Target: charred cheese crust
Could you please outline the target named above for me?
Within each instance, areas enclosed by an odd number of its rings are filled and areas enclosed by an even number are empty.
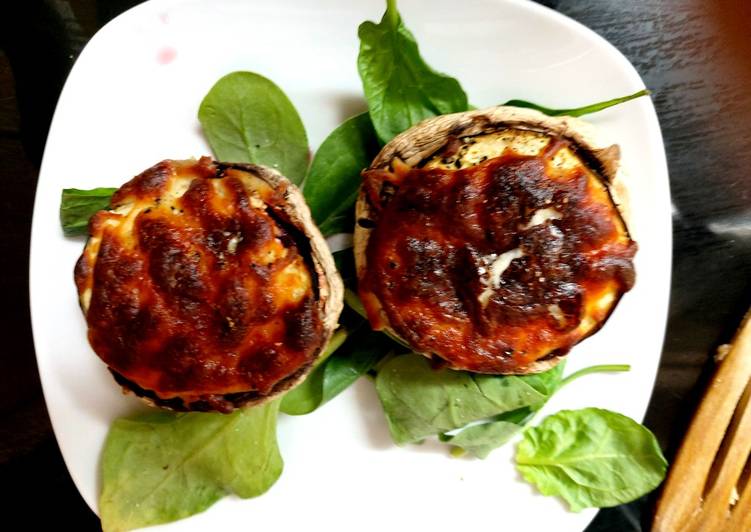
[[[360,294],[373,328],[390,330],[423,355],[435,357],[451,368],[487,373],[516,374],[539,372],[556,364],[577,342],[597,331],[607,319],[623,293],[631,288],[634,278],[632,259],[636,249],[613,196],[623,196],[619,181],[619,147],[602,142],[590,124],[570,117],[552,118],[528,109],[500,107],[428,119],[389,142],[366,171],[356,209],[355,252]]]
[[[277,172],[255,165],[221,164],[204,157],[198,161],[163,161],[134,178],[114,193],[109,210],[97,212],[89,224],[90,237],[74,271],[80,302],[88,323],[90,344],[121,385],[154,405],[177,410],[230,411],[238,407],[270,399],[303,379],[328,341],[341,312],[343,287],[327,246],[313,222],[299,191]]]

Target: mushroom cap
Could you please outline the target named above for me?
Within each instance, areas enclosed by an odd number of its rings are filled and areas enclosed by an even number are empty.
[[[629,216],[627,192],[623,185],[624,172],[620,164],[620,149],[618,145],[610,142],[591,124],[578,118],[569,116],[549,116],[532,109],[507,106],[497,106],[489,108],[438,116],[423,121],[398,135],[385,145],[365,171],[392,169],[395,162],[403,163],[407,168],[417,168],[433,160],[450,142],[463,137],[474,137],[478,139],[505,129],[525,130],[564,139],[570,142],[585,159],[586,164],[603,182],[625,226]],[[356,204],[356,222],[354,232],[354,252],[358,280],[362,282],[368,268],[367,251],[368,243],[375,226],[373,222],[374,208],[365,192],[365,187],[361,185]],[[518,374],[537,373],[550,369],[559,363],[566,355],[553,353],[534,362],[520,370],[501,373]],[[399,338],[399,334],[392,327],[385,312],[381,308],[379,318],[385,330]],[[595,333],[606,320],[608,316],[587,335]],[[434,356],[430,353],[420,353],[429,358]],[[610,310],[617,305],[617,298]]]
[[[314,222],[300,190],[276,170],[255,164],[219,163],[203,158],[199,161],[162,161],[125,184],[113,196],[110,210],[100,211],[92,217],[89,228],[90,235],[83,253],[76,266],[75,277],[82,309],[89,323],[89,337],[96,352],[108,365],[115,379],[126,392],[133,393],[150,405],[177,411],[214,411],[227,413],[239,408],[269,401],[300,383],[312,370],[337,326],[343,303],[343,284],[325,240]],[[196,392],[161,393],[113,366],[97,348],[100,344],[94,341],[93,326],[89,316],[95,268],[101,245],[103,226],[114,225],[112,219],[123,206],[144,196],[159,205],[163,194],[171,192],[168,175],[180,172],[182,168],[202,174],[189,181],[204,179],[208,181],[228,176],[251,176],[270,187],[273,203],[259,203],[259,196],[245,186],[237,194],[247,193],[247,197],[238,201],[252,204],[266,214],[275,226],[284,228],[284,238],[291,238],[304,264],[301,268],[310,274],[312,310],[299,314],[303,320],[312,315],[316,323],[320,323],[309,342],[293,362],[275,362],[272,357],[263,364],[254,367],[253,371],[277,371],[275,364],[288,364],[280,371],[288,373],[263,389],[233,390],[229,393],[207,393],[203,390]],[[248,340],[240,340],[229,347],[215,336],[209,336],[210,348],[217,348],[209,364],[235,363],[233,359]],[[190,357],[190,346],[176,356],[178,364]],[[248,308],[255,303],[246,292],[247,301],[238,303]],[[190,185],[185,185],[175,197],[181,200]],[[235,242],[223,250],[232,246],[232,254],[243,245]],[[288,342],[289,326],[279,340]],[[292,318],[281,316],[286,327],[298,314]],[[208,249],[212,243],[208,242],[201,252],[209,256]],[[238,301],[230,299],[222,300],[232,306]],[[255,323],[251,322],[246,327],[251,333]],[[229,327],[235,327],[232,318],[228,317]],[[211,300],[210,304],[220,308],[220,303]],[[141,275],[149,275],[153,270],[144,270]],[[206,209],[216,209],[210,201]],[[134,221],[129,231],[136,233]],[[253,239],[244,228],[246,239]],[[200,374],[195,383],[207,375]],[[158,331],[153,335],[160,340]]]

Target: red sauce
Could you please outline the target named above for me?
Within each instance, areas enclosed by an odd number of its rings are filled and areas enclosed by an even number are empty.
[[[80,291],[93,276],[93,289],[87,317],[90,343],[96,352],[111,368],[140,387],[154,392],[161,398],[180,396],[195,399],[216,394],[254,391],[265,395],[279,382],[310,364],[321,347],[323,332],[321,309],[314,282],[296,304],[287,304],[288,299],[273,282],[274,275],[309,252],[293,227],[283,221],[281,192],[274,190],[265,210],[252,207],[242,181],[206,159],[191,165],[165,160],[127,183],[113,196],[112,205],[138,198],[160,198],[173,175],[185,172],[196,176],[174,210],[165,207],[142,210],[136,217],[133,229],[136,245],[127,244],[105,221],[118,215],[101,210],[92,221],[91,233],[102,237],[95,264],[90,264],[85,252],[75,270]],[[283,243],[288,255],[265,266],[254,259],[274,239]],[[228,192],[219,211],[211,206],[217,194],[210,185],[211,179],[223,179]],[[305,266],[313,279],[313,266]]]
[[[546,172],[546,156],[526,157],[511,154],[493,159],[467,169],[414,169],[401,178],[379,171],[365,172],[364,188],[372,208],[374,226],[366,250],[367,270],[360,284],[360,293],[372,323],[381,329],[383,312],[393,330],[419,352],[438,356],[455,368],[488,373],[512,373],[524,370],[530,363],[550,355],[564,354],[589,331],[577,330],[586,311],[602,324],[622,293],[630,289],[635,280],[632,259],[636,249],[610,199],[606,203],[592,193],[591,177],[581,170],[569,172],[564,178],[551,179]],[[509,263],[496,287],[491,283],[488,271],[494,259],[514,249],[524,254]],[[596,312],[586,304],[608,290],[616,293],[611,307]],[[527,228],[536,211],[551,208],[561,216]],[[492,290],[483,301],[481,295],[489,285]]]

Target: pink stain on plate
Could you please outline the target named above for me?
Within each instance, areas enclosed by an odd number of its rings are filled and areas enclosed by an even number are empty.
[[[162,13],[160,13],[159,17],[160,21],[164,24],[167,24],[169,20],[169,18],[168,13],[164,12]]]
[[[169,64],[173,62],[177,55],[177,50],[174,48],[169,46],[165,46],[158,52],[157,57],[158,64],[165,65]]]

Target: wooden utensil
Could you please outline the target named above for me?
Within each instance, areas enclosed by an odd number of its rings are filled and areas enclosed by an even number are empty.
[[[751,310],[746,315],[731,345],[719,350],[720,364],[701,402],[670,471],[657,506],[653,527],[655,532],[702,532],[751,530],[751,485],[747,463],[751,449],[751,384]]]

